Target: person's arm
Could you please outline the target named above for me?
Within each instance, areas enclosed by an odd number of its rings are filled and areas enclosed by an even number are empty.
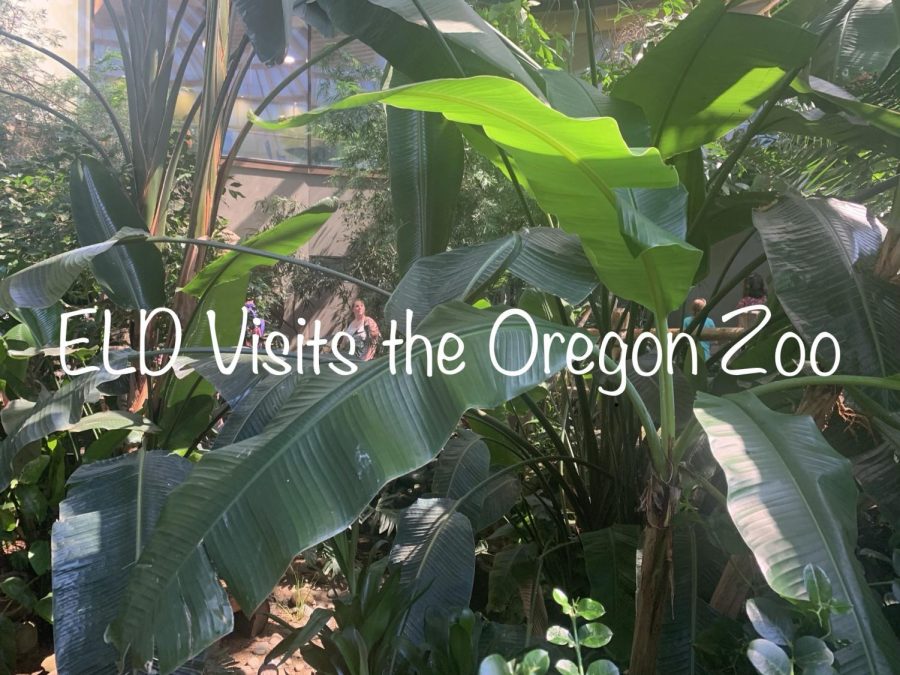
[[[374,319],[370,317],[366,317],[366,324],[369,330],[370,334],[373,339],[377,339],[381,337],[381,334],[378,326]]]

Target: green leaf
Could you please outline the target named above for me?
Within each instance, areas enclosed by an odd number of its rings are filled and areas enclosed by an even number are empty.
[[[747,656],[760,675],[792,675],[793,671],[790,658],[778,645],[763,639],[757,639],[750,642],[747,651]]]
[[[389,172],[393,212],[397,230],[397,244],[398,264],[401,274],[405,273],[413,262],[420,258],[440,253],[446,250],[454,220],[454,212],[463,174],[464,162],[464,145],[459,130],[439,114],[389,108],[387,114]],[[392,79],[392,86],[409,82],[396,74]]]
[[[490,452],[481,437],[468,430],[461,430],[459,434],[449,440],[440,454],[435,469],[432,484],[432,491],[438,496],[455,500],[459,500],[488,477],[490,466]],[[460,505],[459,510],[475,524],[484,502],[484,490],[479,490],[471,495],[467,500]]]
[[[581,534],[586,571],[590,585],[591,596],[603,599],[606,611],[605,620],[614,633],[609,648],[612,655],[618,659],[625,659],[629,656],[634,624],[634,613],[636,586],[636,558],[640,537],[640,528],[636,525],[617,524],[607,528]]]
[[[593,662],[589,665],[586,671],[586,675],[619,675],[620,672],[617,666],[609,660],[602,659]]]
[[[810,68],[812,74],[829,80],[849,82],[857,79],[864,75],[877,75],[886,67],[900,42],[894,6],[890,0],[860,0],[852,6],[815,52]],[[777,17],[797,24],[810,31],[820,34],[838,12],[845,8],[844,0],[795,0],[777,13]]]
[[[287,53],[289,39],[292,29],[291,17],[294,0],[235,0],[234,8],[241,17],[247,35],[259,60],[268,66],[282,64]]]
[[[599,618],[604,615],[606,611],[602,604],[599,602],[590,598],[583,598],[578,600],[575,606],[577,616],[586,620],[591,621]]]
[[[781,604],[769,598],[750,598],[746,604],[746,611],[755,631],[763,638],[779,645],[787,646],[791,644],[796,630],[788,609]]]
[[[447,616],[453,610],[468,606],[471,595],[475,572],[474,537],[470,521],[459,511],[450,512],[453,500],[420,498],[406,509],[398,525],[396,538],[390,554],[392,564],[400,565],[401,585],[417,598],[409,610],[403,632],[415,644],[422,644],[425,638],[424,625],[426,612]]]
[[[771,207],[755,211],[753,218],[769,262],[779,299],[795,328],[809,345],[820,332],[830,332],[837,339],[841,353],[841,372],[857,374],[889,376],[900,371],[900,351],[891,333],[880,326],[882,321],[900,312],[900,287],[888,287],[879,294],[879,285],[863,267],[875,257],[885,235],[885,228],[861,205],[836,200],[791,196],[783,198]],[[824,371],[834,362],[834,351],[829,340],[820,341],[817,357]],[[828,293],[823,295],[822,288],[829,288]]]
[[[562,675],[579,675],[580,672],[576,664],[570,660],[566,659],[561,659],[556,662],[555,666],[558,672]]]
[[[549,627],[544,638],[552,644],[564,646],[574,646],[574,640],[570,631],[562,626],[554,625]]]
[[[82,466],[70,478],[68,497],[60,505],[60,518],[52,530],[53,551],[54,633],[57,663],[60,672],[118,673],[116,649],[105,641],[105,631],[118,610],[136,554],[152,531],[166,497],[191,471],[192,464],[185,459],[159,452],[143,452]],[[232,613],[226,594],[218,582],[204,552],[198,549],[185,559],[177,575],[177,582],[170,585],[159,600],[162,611],[152,619],[145,617],[145,630],[141,640],[149,640],[156,636],[160,671],[169,672],[175,668],[178,651],[195,648],[232,629]],[[200,621],[179,610],[184,602],[200,602],[207,605],[209,612]]]
[[[838,654],[844,673],[890,672],[891,664],[900,662],[900,654],[891,630],[869,590],[854,551],[857,538],[856,511],[857,493],[847,460],[836,453],[824,439],[812,419],[772,412],[749,392],[722,398],[700,393],[694,410],[709,439],[712,453],[724,472],[728,486],[728,510],[742,537],[752,551],[769,586],[786,599],[809,600],[803,569],[810,564],[820,567],[832,581],[835,599],[852,604],[850,612],[832,618],[834,636],[851,643]]]
[[[900,467],[895,456],[895,446],[887,441],[867,451],[856,455],[852,458],[854,475],[864,492],[876,502],[882,515],[889,520],[895,528],[900,527],[900,492],[897,488],[900,483]]]
[[[336,210],[339,202],[329,198],[321,201],[299,213],[241,242],[243,246],[281,255],[294,255],[298,249],[309,241]],[[276,260],[247,253],[230,251],[218,257],[200,271],[182,290],[196,297],[200,297],[212,287],[219,284],[226,284],[243,278],[254,268],[266,266],[270,267],[276,264]],[[243,296],[236,299],[243,306]]]
[[[549,654],[545,650],[539,649],[535,649],[526,653],[517,671],[523,675],[543,675],[549,670],[550,664]]]
[[[552,107],[570,117],[582,118],[591,117],[611,117],[616,120],[623,137],[630,147],[647,147],[651,145],[649,124],[640,107],[630,102],[609,97],[583,80],[564,70],[541,69],[541,76],[544,82],[544,90],[548,101]]]
[[[32,543],[28,549],[28,557],[29,563],[34,571],[39,576],[45,574],[50,568],[50,542],[47,540],[39,540]]]
[[[700,580],[702,560],[699,548],[697,527],[688,522],[676,521],[672,549],[673,568],[672,573],[673,587],[669,605],[666,610],[661,631],[659,656],[657,666],[660,672],[666,673],[671,672],[690,674],[705,672],[694,646],[701,632],[711,626],[714,618],[712,610],[701,597]]]
[[[819,638],[812,636],[805,635],[798,638],[793,645],[793,655],[795,663],[803,669],[825,666],[831,666],[834,662],[834,655],[824,642]]]
[[[0,309],[10,310],[25,308],[49,308],[59,301],[79,276],[95,258],[110,251],[117,242],[145,238],[147,232],[133,229],[122,229],[105,241],[81,247],[53,256],[0,280]],[[165,305],[163,300],[158,306]]]
[[[418,0],[418,4],[441,32],[439,36],[431,29],[413,0],[317,0],[317,4],[323,8],[335,26],[342,32],[355,37],[383,56],[391,65],[409,78],[417,81],[446,77],[460,77],[460,67],[465,75],[497,75],[511,78],[523,84],[537,94],[539,90],[535,81],[538,65],[521,50],[492,27],[465,0]],[[449,57],[445,43],[454,57]]]
[[[845,90],[825,80],[810,76],[806,78],[799,77],[792,83],[792,87],[797,93],[810,96],[819,106],[830,104],[855,116],[867,122],[886,133],[896,137],[900,136],[900,112],[889,108],[861,101]]]
[[[34,612],[48,623],[52,624],[54,623],[53,614],[53,594],[51,592],[39,600],[34,607]]]
[[[569,606],[569,600],[566,594],[562,590],[558,588],[553,588],[552,595],[553,599],[561,608],[565,608]]]
[[[617,82],[612,91],[614,97],[639,104],[653,128],[652,145],[658,148],[665,158],[691,150],[720,137],[749,117],[774,89],[786,72],[805,63],[817,45],[816,35],[786,22],[728,10],[723,0],[704,0],[668,35],[645,55],[632,71]]]
[[[578,641],[580,645],[591,648],[598,648],[603,647],[611,641],[612,637],[612,631],[605,625],[601,623],[587,623],[580,626],[577,631]]]
[[[352,96],[327,107],[278,122],[256,122],[270,130],[303,126],[328,110],[343,110],[381,101],[400,108],[443,113],[446,118],[461,124],[482,126],[487,137],[507,152],[514,170],[544,210],[558,216],[561,228],[578,236],[599,277],[613,293],[651,307],[670,310],[680,304],[688,291],[702,254],[656,222],[653,216],[656,209],[668,215],[673,209],[671,192],[653,198],[614,192],[615,188],[667,187],[677,185],[677,172],[663,163],[654,148],[635,153],[627,147],[613,118],[571,119],[546,106],[516,82],[485,76],[456,80],[438,80]]]
[[[482,660],[478,670],[478,675],[514,675],[513,671],[502,656],[498,654],[492,654]]]
[[[267,596],[294,555],[346,528],[385,483],[431,461],[455,428],[462,413],[469,408],[491,408],[528,390],[549,376],[540,362],[517,377],[501,376],[490,363],[487,344],[498,313],[455,304],[438,307],[417,330],[435,343],[448,329],[460,336],[465,346],[466,368],[456,375],[425,377],[426,347],[417,341],[410,364],[413,375],[406,375],[403,359],[398,372],[391,373],[389,361],[383,357],[362,364],[354,376],[328,372],[308,378],[285,403],[265,433],[205,454],[184,484],[174,491],[133,574],[122,610],[110,633],[118,647],[131,647],[131,658],[139,665],[153,656],[147,626],[165,610],[160,600],[179,583],[178,573],[187,558],[203,545],[242,608],[254,608]],[[495,352],[500,365],[520,367],[528,355],[526,323],[513,318],[498,328]],[[565,349],[556,343],[550,351],[549,372],[559,371],[565,364]],[[205,604],[194,600],[178,607],[184,615],[200,619],[208,611]],[[182,659],[206,646],[199,642],[179,645]],[[267,556],[235,556],[236,545],[242,550],[267,550]],[[539,335],[560,330],[560,326],[536,321]],[[393,402],[375,412],[370,403],[375,399]]]
[[[81,246],[101,245],[120,233],[135,230],[148,234],[144,221],[117,179],[105,165],[90,157],[81,157],[73,163],[70,175],[70,191],[73,218]],[[164,273],[162,258],[158,249],[152,243],[138,241],[118,246],[89,259],[96,279],[114,302],[119,306],[130,309],[150,309],[165,306]]]
[[[97,387],[118,377],[103,368],[75,378],[65,383],[56,391],[38,401],[16,420],[15,425],[7,426],[4,421],[7,436],[0,444],[0,488],[5,488],[12,477],[12,463],[19,451],[28,444],[46,437],[55,432],[64,431],[76,426],[81,418],[83,405],[87,402],[93,402],[99,399],[101,395]]]
[[[303,626],[293,631],[281,641],[267,654],[265,660],[267,664],[279,659],[281,664],[295,652],[315,638],[326,626],[333,615],[333,611],[317,606],[312,612]]]
[[[855,149],[870,150],[894,156],[900,156],[900,135],[886,132],[872,125],[865,120],[843,111],[827,112],[815,107],[799,110],[777,106],[767,116],[760,130],[761,133],[778,132],[799,136],[817,138],[824,138]]]
[[[833,597],[833,592],[831,582],[824,570],[811,564],[804,566],[803,573],[804,584],[809,602],[818,607],[825,607],[830,603]]]
[[[416,260],[397,286],[387,304],[385,314],[388,320],[396,320],[400,328],[405,329],[407,308],[413,311],[413,327],[438,304],[452,300],[471,302],[476,299],[506,270],[533,286],[576,304],[582,303],[597,285],[597,277],[577,238],[557,229],[536,228],[470,247],[464,247]]]

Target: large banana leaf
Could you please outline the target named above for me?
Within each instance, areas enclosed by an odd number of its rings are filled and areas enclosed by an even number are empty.
[[[754,555],[769,585],[779,594],[789,599],[808,599],[802,569],[809,564],[820,566],[832,582],[835,599],[852,604],[850,611],[833,617],[833,636],[851,643],[837,654],[841,673],[864,674],[893,672],[900,661],[900,650],[854,555],[857,537],[856,510],[857,492],[850,469],[850,462],[831,449],[811,418],[787,415],[770,410],[751,394],[744,393],[722,398],[700,393],[694,410],[709,439],[712,453],[724,471],[728,486],[727,508],[736,527]]]
[[[182,486],[173,492],[131,578],[122,611],[110,630],[111,639],[138,665],[153,657],[153,632],[146,628],[170,609],[167,594],[184,583],[185,564],[203,545],[242,608],[253,609],[265,598],[295,554],[345,528],[386,482],[429,462],[449,437],[464,410],[475,407],[491,408],[526,391],[547,377],[542,363],[536,362],[519,377],[501,376],[489,361],[488,338],[498,314],[456,304],[437,308],[417,332],[435,342],[448,330],[458,335],[465,346],[465,369],[456,375],[425,377],[425,346],[416,342],[411,360],[412,374],[407,376],[402,365],[394,375],[386,358],[363,363],[359,372],[349,377],[328,372],[305,380],[284,405],[265,433],[206,454]],[[528,327],[521,321],[508,321],[497,330],[496,354],[501,366],[520,367],[530,352]],[[193,622],[206,620],[209,609],[203,600],[191,596],[176,608]],[[554,342],[547,368],[553,374],[565,365],[565,349]],[[183,643],[173,647],[182,661],[206,645]],[[538,334],[560,330],[560,326],[538,321]]]
[[[540,92],[534,78],[538,67],[530,57],[504,38],[464,0],[419,0],[418,4],[442,35],[435,35],[413,0],[315,0],[339,30],[360,40],[384,57],[393,67],[415,81],[466,75],[498,75],[518,81],[536,94]],[[447,53],[446,45],[453,53],[452,59]]]
[[[123,229],[115,233],[107,240],[77,248],[48,258],[0,280],[0,308],[8,311],[25,308],[47,308],[56,304],[63,296],[82,272],[88,267],[95,258],[108,252],[120,241],[132,239],[138,240],[147,236],[146,231],[134,229]]]
[[[114,175],[100,162],[89,157],[81,157],[73,163],[70,175],[70,191],[73,218],[80,243],[84,246],[105,242],[124,229],[142,230],[147,234],[143,219]],[[95,277],[116,304],[129,309],[151,309],[165,305],[164,270],[161,255],[155,245],[147,242],[135,242],[118,246],[99,255],[90,261]]]
[[[787,22],[728,10],[724,0],[704,0],[677,27],[648,53],[629,74],[617,82],[612,91],[613,96],[638,104],[644,111],[653,129],[652,143],[665,158],[691,150],[718,138],[747,119],[771,92],[786,72],[805,63],[818,43],[815,35]]]
[[[417,645],[425,641],[425,613],[447,616],[455,610],[468,607],[471,595],[475,570],[474,537],[470,520],[458,510],[452,511],[455,500],[420,498],[406,509],[398,525],[397,534],[390,554],[391,562],[400,566],[401,583],[416,599],[410,608],[404,626],[404,634]]]
[[[459,435],[449,440],[440,454],[435,469],[431,490],[438,496],[456,500],[466,497],[469,492],[487,478],[490,468],[490,452],[481,437],[469,430],[461,430]],[[460,512],[469,517],[475,523],[484,501],[484,492],[480,489],[468,497],[459,508]]]
[[[248,247],[282,255],[292,255],[302,246],[309,241],[336,210],[338,205],[337,201],[329,198],[321,201],[295,215],[288,218],[274,226],[246,239],[240,243]],[[187,293],[199,297],[215,284],[224,284],[246,276],[254,268],[275,265],[277,261],[273,259],[235,251],[230,251],[218,257],[200,271],[182,290]],[[234,300],[238,305],[243,304],[243,299],[238,293]]]
[[[597,277],[577,238],[557,229],[538,228],[510,235],[504,238],[470,247],[461,248],[417,260],[398,284],[387,304],[385,313],[388,320],[397,320],[400,327],[405,326],[405,313],[408,308],[413,311],[414,325],[434,307],[450,300],[473,301],[505,270],[537,288],[558,296],[574,304],[582,303],[597,285]]]
[[[519,84],[500,78],[483,76],[459,80],[438,80],[353,96],[324,108],[277,122],[257,122],[267,128],[278,129],[302,126],[329,110],[347,109],[381,101],[400,108],[442,113],[448,119],[461,124],[482,126],[486,136],[507,153],[514,168],[545,212],[557,215],[562,229],[579,236],[586,253],[599,276],[613,293],[665,311],[680,305],[688,290],[702,253],[640,214],[634,215],[635,200],[617,200],[614,188],[671,187],[678,184],[677,172],[664,164],[655,149],[633,152],[624,141],[613,118],[572,119],[544,105]]]
[[[617,524],[610,527],[581,534],[587,576],[590,583],[591,597],[601,602],[608,611],[602,620],[613,630],[613,638],[608,647],[617,659],[628,659],[634,629],[637,558],[637,552],[640,540],[640,529],[638,525]]]
[[[673,570],[672,574],[673,588],[669,606],[664,619],[661,631],[659,656],[657,666],[659,672],[674,675],[692,675],[709,672],[699,664],[694,648],[699,633],[710,625],[714,616],[713,610],[700,598],[699,569],[703,562],[698,546],[696,526],[687,522],[676,523],[673,535],[672,558]]]
[[[105,629],[116,616],[136,554],[152,531],[166,497],[190,472],[192,464],[180,457],[159,452],[145,452],[81,466],[70,478],[68,496],[60,505],[60,516],[52,531],[52,562],[55,648],[58,670],[62,673],[118,674],[116,649],[104,640]],[[171,587],[155,626],[161,670],[172,670],[174,655],[186,646],[205,642],[231,629],[232,615],[230,605],[203,551],[197,550],[185,562],[181,575],[184,585]],[[186,597],[208,602],[209,611],[202,622],[194,622],[177,610]]]
[[[815,52],[810,68],[812,74],[829,80],[850,82],[864,75],[878,75],[885,68],[900,43],[900,25],[896,20],[894,3],[890,0],[857,0]],[[776,16],[819,34],[846,5],[846,0],[794,0],[786,5]]]
[[[900,468],[897,461],[896,454],[896,447],[893,443],[886,441],[873,448],[853,457],[853,473],[863,491],[877,503],[881,514],[896,528],[900,526]]]
[[[241,17],[247,34],[259,60],[267,65],[281,64],[287,54],[289,36],[292,29],[291,16],[294,0],[235,0],[234,7]]]
[[[449,242],[455,207],[462,179],[464,164],[464,144],[458,129],[439,114],[389,108],[387,112],[387,126],[391,197],[397,232],[398,263],[401,273],[405,273],[411,264],[419,258],[443,252]]]
[[[829,332],[835,336],[841,348],[841,370],[848,373],[886,376],[900,372],[900,351],[895,334],[881,329],[879,318],[889,316],[890,308],[900,308],[900,287],[888,287],[881,296],[877,295],[864,265],[875,256],[885,235],[885,229],[863,206],[833,199],[808,199],[788,195],[769,208],[756,210],[753,219],[769,261],[779,299],[794,326],[809,344],[821,332]],[[821,341],[817,356],[825,369],[833,362],[833,349],[828,341]]]
[[[564,70],[553,70],[545,69],[541,71],[546,98],[552,107],[568,116],[580,118],[595,117],[611,117],[615,119],[626,143],[632,147],[647,147],[651,145],[649,124],[640,107],[627,101],[610,97],[581,79]]]

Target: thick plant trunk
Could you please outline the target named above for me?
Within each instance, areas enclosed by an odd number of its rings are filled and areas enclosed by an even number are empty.
[[[629,670],[629,675],[655,675],[658,656],[661,628],[671,595],[672,561],[672,542],[673,538],[672,515],[677,499],[677,490],[652,478],[647,494],[651,498],[646,501],[647,524],[643,534],[642,558],[636,605],[636,614]]]

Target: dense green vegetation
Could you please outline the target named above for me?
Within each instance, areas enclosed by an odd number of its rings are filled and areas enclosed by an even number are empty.
[[[202,42],[205,88],[184,120],[175,106],[185,65],[176,61],[164,3],[134,0],[116,11],[124,78],[116,82],[75,72],[92,114],[53,121],[67,142],[10,160],[0,175],[1,307],[0,534],[2,538],[0,671],[15,672],[16,642],[29,626],[53,632],[59,672],[177,671],[233,629],[235,604],[249,613],[263,602],[297,554],[317,549],[330,559],[346,593],[331,609],[319,609],[267,657],[275,661],[296,652],[322,673],[885,673],[900,672],[900,475],[896,455],[900,441],[900,191],[896,171],[900,148],[900,10],[888,0],[791,0],[756,14],[758,3],[715,0],[622,10],[631,31],[609,54],[592,53],[583,74],[575,71],[566,39],[545,33],[529,2],[468,4],[462,0],[315,0],[296,7],[315,29],[349,35],[314,58],[326,62],[351,39],[366,43],[389,62],[381,91],[340,88],[334,103],[289,119],[271,120],[262,104],[248,123],[271,129],[315,124],[343,144],[345,185],[375,190],[342,207],[369,221],[340,270],[293,257],[340,206],[331,200],[297,209],[270,204],[275,223],[236,245],[213,239],[241,137],[222,160],[223,132],[249,60],[283,61],[292,1],[206,0],[207,17],[183,59]],[[286,265],[302,270],[292,284],[346,282],[383,304],[382,326],[413,308],[416,333],[436,343],[453,332],[465,347],[465,370],[428,375],[429,353],[420,341],[397,373],[386,354],[359,365],[358,372],[274,376],[243,355],[229,375],[221,372],[209,346],[238,344],[244,299],[278,287]],[[682,324],[692,287],[711,279],[716,289],[687,331],[696,333],[727,293],[764,262],[768,270],[767,320],[723,363],[737,335],[692,372],[690,353],[663,341],[658,354],[642,336]],[[515,377],[499,373],[486,350],[494,322],[507,305],[528,311],[540,339],[555,332],[591,345],[573,364],[557,340]],[[531,329],[521,315],[498,330],[494,354],[508,368],[527,361]],[[97,306],[102,312],[69,324],[89,344],[60,348],[60,312]],[[139,363],[138,345],[151,349],[155,368],[178,366],[158,378],[110,371]],[[106,363],[98,348],[104,308],[112,309],[115,351]],[[646,375],[611,367],[631,353],[634,365],[673,361],[677,368]],[[755,240],[765,254],[739,270],[738,255]],[[2,23],[5,42],[27,52],[30,40]],[[168,306],[179,321],[159,314],[144,326],[139,312]],[[70,376],[67,367],[103,364],[104,369]],[[168,361],[181,322],[181,357]],[[579,18],[596,30],[591,1]]]

